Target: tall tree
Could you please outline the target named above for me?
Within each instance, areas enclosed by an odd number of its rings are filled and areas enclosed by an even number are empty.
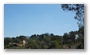
[[[80,28],[84,26],[84,4],[62,4],[61,6],[64,11],[75,11],[76,14],[74,18],[79,21],[77,22]]]

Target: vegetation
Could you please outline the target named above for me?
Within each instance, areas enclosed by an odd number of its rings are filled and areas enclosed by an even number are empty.
[[[35,34],[30,36],[31,37],[23,36],[18,36],[13,38],[5,37],[4,40],[4,48],[7,49],[83,49],[84,47],[84,32],[83,28],[81,28],[77,31],[72,31],[68,33],[65,33],[63,36],[55,35],[51,33],[52,34],[46,33],[40,35],[36,34],[38,35]],[[23,45],[23,40],[27,41],[26,42],[25,45]],[[76,38],[76,35],[78,35],[78,38]]]
[[[79,27],[83,27],[84,25],[84,4],[62,4],[61,6],[64,11],[74,11],[76,15],[75,16],[74,18],[79,21],[77,22]]]
[[[63,36],[57,35],[52,34],[54,33],[48,34],[50,33],[39,34],[41,35],[37,34],[32,35],[28,38],[27,36],[19,36],[11,38],[9,37],[5,37],[4,40],[4,48],[7,49],[84,49],[84,5],[82,4],[62,4],[62,6],[61,6],[64,11],[67,11],[65,10],[70,11],[75,11],[76,12],[76,16],[74,18],[78,20],[78,22],[79,30],[77,31],[71,31],[68,33],[64,33],[64,35]]]

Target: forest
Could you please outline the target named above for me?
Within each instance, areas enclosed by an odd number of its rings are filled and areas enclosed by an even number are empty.
[[[38,34],[34,34],[30,36],[26,36],[22,35],[14,37],[10,38],[12,37],[4,37],[4,49],[84,49],[84,4],[62,4],[61,6],[64,12],[65,11],[73,11],[77,13],[75,13],[76,15],[74,18],[79,22],[77,22],[79,29],[76,31],[71,31],[67,33],[63,33],[65,34],[61,36],[60,35],[56,35],[52,33],[48,33]]]
[[[35,34],[30,36],[31,37],[23,36],[19,36],[11,38],[9,37],[5,37],[4,40],[4,48],[7,49],[84,49],[84,27],[81,28],[77,31],[72,31],[68,33],[64,33],[64,35],[62,36],[52,34],[54,33],[48,34],[50,33],[45,33],[40,35],[36,34],[38,35]],[[25,40],[25,43],[22,41]]]

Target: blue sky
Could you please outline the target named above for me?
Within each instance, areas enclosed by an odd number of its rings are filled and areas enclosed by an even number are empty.
[[[4,37],[15,37],[21,35],[29,36],[33,34],[39,34],[48,33],[52,33],[56,35],[62,35],[67,32],[74,31],[78,30],[77,20],[74,19],[75,13],[76,12],[66,12],[61,9],[61,5],[59,4],[5,4],[4,7]]]

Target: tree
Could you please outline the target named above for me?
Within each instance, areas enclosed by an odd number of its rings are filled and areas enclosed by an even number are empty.
[[[12,41],[11,38],[7,37],[5,37],[4,40],[4,45],[7,45]]]
[[[26,48],[36,49],[40,49],[41,45],[40,47],[40,42],[36,40],[32,39],[34,40],[30,39],[32,40],[29,40],[26,46]]]
[[[47,36],[44,38],[44,41],[49,47],[51,42],[51,37]]]
[[[75,43],[75,36],[77,33],[77,31],[72,31],[70,32],[69,32],[71,43]]]
[[[55,41],[51,41],[51,47],[50,45],[49,49],[57,49],[61,48],[61,46],[58,42],[57,40],[53,40]]]
[[[52,33],[49,35],[52,37],[55,35]]]
[[[78,29],[80,30],[79,31],[78,30],[79,34],[82,34],[84,37],[84,26]]]
[[[38,39],[37,35],[35,34],[33,35],[31,35],[30,39]]]
[[[63,44],[68,44],[69,40],[68,42],[70,35],[68,33],[64,33],[63,38]]]
[[[84,26],[84,4],[62,4],[61,6],[64,11],[75,11],[76,13],[75,17],[74,17],[77,21],[78,19],[78,24],[80,28]]]
[[[40,34],[42,35],[39,35],[39,39],[41,42],[44,38],[44,34]]]
[[[21,36],[17,37],[22,41],[22,40],[26,40],[27,39],[26,36]]]
[[[15,43],[13,42],[17,43],[20,43],[20,39],[18,38],[12,38],[12,42]]]

